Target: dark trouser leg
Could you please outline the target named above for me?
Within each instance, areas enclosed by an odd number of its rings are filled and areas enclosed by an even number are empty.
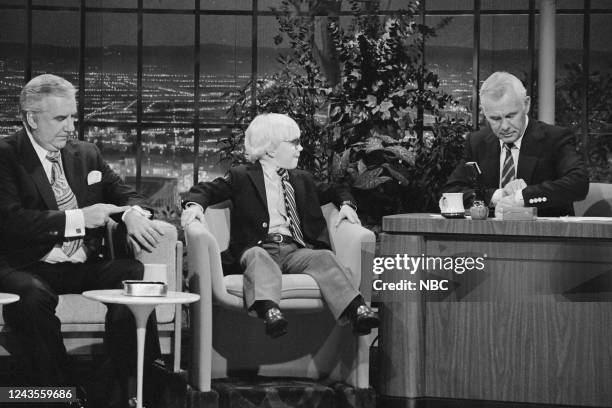
[[[24,360],[29,385],[51,386],[68,384],[71,379],[68,364],[68,360],[61,333],[61,324],[55,313],[58,297],[54,290],[43,280],[36,276],[22,271],[13,271],[2,280],[1,285],[3,291],[14,293],[20,295],[20,301],[3,307],[4,319],[13,330],[18,338],[24,353]]]

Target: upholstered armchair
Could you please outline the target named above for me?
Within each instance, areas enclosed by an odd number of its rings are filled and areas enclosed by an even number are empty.
[[[248,316],[243,305],[242,275],[223,275],[220,253],[228,247],[229,237],[230,208],[227,202],[207,209],[204,224],[196,221],[185,228],[189,270],[190,290],[200,294],[201,300],[192,306],[192,361],[190,372],[192,385],[203,392],[209,391],[211,379],[247,375],[303,377],[343,381],[357,388],[369,388],[369,346],[374,335],[356,337],[352,334],[350,325],[338,326],[327,309],[315,282],[309,275],[295,274],[283,275],[281,307],[289,322],[289,334],[276,339],[270,339],[265,335],[262,321]],[[369,266],[374,253],[375,234],[361,226],[344,221],[336,229],[338,210],[331,204],[322,207],[328,226],[333,249],[341,262],[351,270],[354,284],[359,287],[365,299],[369,301],[371,293],[371,275]]]
[[[612,184],[604,183],[590,183],[588,194],[584,200],[574,203],[575,216],[599,216],[612,217]]]
[[[104,333],[104,319],[107,308],[101,303],[87,299],[78,294],[68,294],[59,296],[59,303],[57,309],[57,314],[62,324],[62,331],[66,348],[70,354],[96,354],[102,352],[102,341]],[[142,251],[135,257],[144,263],[166,264],[169,290],[182,290],[182,242],[177,240],[177,230],[173,225],[160,221],[153,221],[161,226],[164,233],[163,239],[152,253]],[[164,354],[173,354],[174,359],[173,366],[174,370],[178,371],[180,367],[181,319],[180,305],[161,306],[156,309],[161,347]],[[9,351],[14,352],[19,352],[19,345],[15,344],[9,333],[10,329],[4,325],[0,308],[0,355],[7,355]],[[114,255],[113,237],[117,224],[111,221],[107,229],[107,247],[110,254]]]

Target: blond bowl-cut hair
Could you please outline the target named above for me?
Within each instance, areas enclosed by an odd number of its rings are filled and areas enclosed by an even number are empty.
[[[274,151],[283,140],[288,140],[300,136],[300,131],[299,127],[295,121],[285,114],[273,113],[265,113],[257,116],[253,119],[246,130],[244,143],[246,156],[249,161],[254,162],[259,160],[265,156],[268,152]]]

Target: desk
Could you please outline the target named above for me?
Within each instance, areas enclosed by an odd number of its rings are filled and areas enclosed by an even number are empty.
[[[95,290],[83,292],[82,296],[105,303],[120,304],[126,305],[132,312],[135,318],[137,334],[137,397],[136,395],[137,408],[142,408],[143,365],[144,363],[144,348],[146,329],[146,323],[150,314],[157,305],[166,304],[184,304],[199,301],[200,295],[190,293],[169,291],[166,296],[155,297],[141,296],[125,296],[122,289],[110,289],[106,290]],[[180,315],[175,318],[180,320]]]
[[[13,303],[19,300],[20,298],[18,295],[6,293],[0,293],[0,304],[6,304]]]
[[[381,291],[380,366],[380,387],[382,399],[398,402],[397,406],[413,406],[417,398],[441,398],[587,406],[612,406],[612,249],[612,222],[565,222],[561,220],[517,221],[483,220],[449,220],[427,214],[400,214],[384,218],[381,239],[381,256],[395,257],[397,253],[420,257],[483,257],[485,266],[482,270],[466,271],[462,274],[436,268],[411,275],[402,266],[383,272],[379,277],[385,282],[426,279],[448,280],[449,291]]]

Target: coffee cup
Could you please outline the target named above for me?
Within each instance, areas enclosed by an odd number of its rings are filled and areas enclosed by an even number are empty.
[[[465,209],[463,205],[463,193],[443,193],[443,194],[439,202],[439,205],[442,215],[447,218],[465,218]]]

